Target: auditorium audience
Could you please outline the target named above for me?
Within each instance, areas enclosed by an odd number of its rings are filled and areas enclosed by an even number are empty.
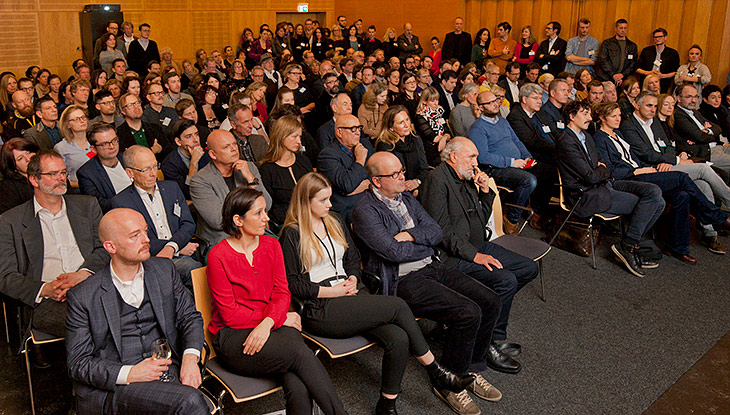
[[[142,119],[143,112],[140,98],[130,93],[121,96],[119,100],[120,111],[124,115],[125,121],[117,127],[117,134],[119,139],[120,151],[137,144],[150,148],[161,162],[172,149],[171,144],[157,123],[148,123]]]
[[[103,123],[91,124],[86,134],[87,139],[96,155],[82,165],[78,170],[77,174],[79,189],[82,194],[92,196],[96,198],[103,212],[111,210],[111,199],[131,184],[131,178],[126,174],[124,164],[119,149],[119,140],[113,125]]]
[[[174,140],[177,148],[169,153],[167,157],[161,162],[160,169],[163,173],[165,179],[176,182],[182,191],[187,201],[191,199],[189,187],[191,179],[197,172],[208,164],[211,160],[209,154],[201,144],[201,140],[198,128],[193,121],[184,119],[173,124],[172,128]]]
[[[51,97],[45,96],[36,100],[34,104],[35,114],[38,121],[34,127],[26,129],[22,136],[36,145],[40,149],[50,149],[61,141],[61,135],[58,123],[58,113],[57,108]]]
[[[726,139],[730,138],[730,111],[726,107],[721,105],[722,97],[722,91],[717,85],[709,85],[702,89],[702,102],[699,107],[700,114],[706,118],[710,122],[721,127],[722,134]]]
[[[634,77],[630,77],[621,83],[621,95],[617,103],[621,110],[622,119],[628,118],[635,110],[636,102],[636,98],[641,91],[641,86],[638,80]],[[605,101],[606,91],[604,87],[604,99]]]
[[[708,121],[698,110],[698,104],[699,96],[697,90],[693,84],[680,84],[675,90],[675,95],[677,99],[677,108],[674,112],[674,127],[678,136],[677,148],[688,153],[692,157],[697,157],[712,162],[714,166],[727,171],[730,170],[730,147],[722,143],[720,136],[722,132],[721,127]]]
[[[264,155],[268,148],[268,143],[265,137],[253,133],[253,113],[249,107],[237,103],[232,105],[228,109],[228,119],[231,125],[231,132],[235,138],[239,148],[239,152],[242,159],[250,162],[257,163]]]

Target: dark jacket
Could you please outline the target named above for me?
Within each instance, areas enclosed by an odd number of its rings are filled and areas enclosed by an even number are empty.
[[[160,55],[156,41],[150,40],[146,51],[140,44],[138,38],[130,43],[127,55],[128,68],[138,73],[142,80],[148,74],[146,67],[149,62],[153,60],[160,61]]]
[[[442,61],[448,60],[453,58],[459,60],[462,66],[471,61],[471,57],[472,41],[470,33],[464,32],[457,34],[453,32],[450,32],[445,35],[442,47]]]
[[[335,121],[333,117],[330,120],[320,126],[317,130],[317,141],[319,148],[323,149],[327,147],[331,143],[336,140],[335,131]]]
[[[51,138],[46,129],[40,120],[33,128],[29,128],[24,131],[23,137],[29,140],[38,145],[41,150],[46,150],[51,149],[58,143],[53,143]]]
[[[565,58],[565,54],[567,47],[567,41],[559,37],[558,36],[551,49],[548,38],[540,43],[534,61],[540,64],[542,68],[540,72],[548,72],[556,76],[563,70]],[[544,69],[545,65],[547,65],[547,69]]]
[[[549,121],[549,124],[551,132],[550,133],[556,142],[559,137],[565,129],[567,124],[564,120],[562,114],[561,109],[558,109],[549,99],[541,108],[538,112],[544,119]]]
[[[720,126],[722,133],[726,138],[730,138],[730,110],[721,104],[718,108],[715,108],[703,101],[700,105],[699,110],[700,114],[706,118],[710,122],[719,126]]]
[[[614,36],[603,41],[599,49],[599,53],[595,67],[597,80],[606,81],[613,81],[613,75],[620,73],[623,75],[624,80],[635,71],[638,58],[638,47],[634,42],[626,38],[626,44],[624,56],[624,64],[620,67],[621,53],[619,42]]]
[[[402,60],[411,55],[420,55],[423,53],[423,49],[420,43],[418,36],[412,35],[410,42],[404,33],[397,37],[397,43],[400,54],[399,58]]]
[[[365,38],[362,43],[362,49],[366,56],[372,55],[376,49],[382,49],[382,43],[378,38],[369,39]]]
[[[429,169],[429,165],[426,158],[426,154],[423,143],[420,137],[411,134],[402,141],[400,139],[393,147],[383,142],[376,142],[376,151],[386,151],[390,152],[398,157],[402,165],[406,169],[405,178],[407,180],[418,179],[422,180],[425,176]]]
[[[184,196],[175,182],[169,181],[158,181],[157,184],[164,204],[167,221],[172,237],[168,240],[159,239],[156,227],[134,185],[129,186],[113,198],[111,202],[112,208],[127,208],[135,210],[143,215],[148,226],[147,234],[150,240],[150,254],[155,255],[161,251],[169,241],[176,243],[179,249],[184,248],[190,241],[196,229],[195,222],[191,214]]]
[[[435,252],[434,248],[442,241],[443,232],[440,226],[426,211],[410,193],[406,192],[402,193],[403,200],[415,226],[406,231],[414,237],[414,242],[397,242],[393,236],[403,231],[399,221],[386,205],[375,196],[372,191],[367,190],[353,212],[352,230],[369,250],[364,263],[364,269],[380,276],[383,283],[383,295],[397,295],[399,263],[411,262],[433,256]]]
[[[0,214],[5,212],[32,199],[34,195],[34,190],[28,179],[17,173],[0,179],[0,195],[3,195],[0,199]]]
[[[664,74],[676,72],[680,65],[680,58],[678,52],[666,45],[661,55],[661,63],[659,67],[659,71]],[[654,70],[653,69],[656,58],[656,46],[651,45],[642,49],[637,64],[636,69],[642,69],[648,71]],[[660,87],[662,92],[669,91],[673,81],[674,77],[660,79]],[[642,77],[641,81],[643,84],[643,77]]]
[[[42,286],[42,273],[44,252],[42,231],[39,217],[35,213],[32,199],[0,215],[0,292],[31,307],[35,305],[35,298]],[[98,236],[98,226],[103,214],[96,200],[92,197],[80,195],[64,195],[68,219],[80,252],[85,260],[81,267],[96,273],[109,264],[109,257]],[[87,280],[92,280],[96,277],[91,277]]]
[[[611,204],[610,192],[606,185],[611,177],[610,171],[604,166],[599,166],[600,157],[593,139],[590,134],[584,131],[588,153],[584,149],[578,137],[570,128],[566,128],[556,143],[556,156],[566,201],[568,206],[573,206],[581,195],[582,190],[582,197],[574,213],[580,217],[586,217],[608,210]]]
[[[638,160],[651,166],[655,166],[661,163],[667,163],[675,166],[677,161],[676,157],[677,155],[673,143],[668,139],[658,118],[655,118],[651,126],[651,130],[658,145],[660,152],[655,151],[648,136],[634,115],[633,114],[620,124],[620,131],[625,141],[629,143],[631,147],[631,152],[635,155]]]
[[[533,120],[527,114],[521,105],[515,105],[507,116],[507,120],[517,136],[523,143],[528,150],[538,161],[550,164],[555,165],[555,142],[554,135],[556,132],[552,130],[549,119],[538,111],[533,115],[541,125],[540,130],[535,124]]]
[[[355,162],[354,158],[345,152],[338,140],[335,141],[320,151],[318,161],[318,172],[326,176],[332,184],[332,210],[338,213],[342,216],[346,223],[350,222],[352,211],[357,203],[366,191],[355,195],[349,196],[363,181],[369,179],[364,165]],[[368,158],[375,152],[367,139],[361,137],[361,142],[368,150]]]
[[[446,94],[450,94],[444,90],[442,86],[439,84],[434,87],[439,92],[439,104],[444,110],[444,116],[443,114],[444,119],[448,119],[451,111],[451,107],[449,105]],[[450,93],[455,107],[457,105],[461,102],[460,101],[457,94],[454,92]]]
[[[119,294],[112,281],[108,264],[98,274],[87,279],[69,291],[68,298],[66,349],[69,376],[74,382],[74,389],[80,414],[103,413],[105,401],[116,387],[116,378],[122,366],[122,334],[120,328]],[[168,341],[172,352],[172,360],[179,363],[186,348],[202,350],[204,337],[203,322],[200,314],[195,308],[193,298],[184,287],[170,259],[151,258],[143,262],[145,295],[149,297],[160,330]]]
[[[477,253],[487,239],[486,229],[491,213],[491,209],[495,196],[493,192],[478,192],[473,181],[460,179],[452,167],[446,163],[442,163],[427,175],[421,187],[420,198],[425,209],[441,227],[443,231],[443,240],[439,247],[441,248],[441,259],[447,266],[456,267],[460,260],[472,262]],[[471,200],[467,200],[466,193]]]
[[[498,86],[502,87],[505,91],[505,100],[506,98],[512,107],[513,103],[515,105],[519,105],[519,97],[513,97],[511,89],[506,78],[502,78],[504,79],[499,80],[497,84]]]
[[[279,242],[281,243],[289,288],[291,295],[301,301],[305,306],[305,312],[321,308],[327,300],[326,298],[317,298],[321,284],[314,283],[310,279],[309,272],[304,270],[300,255],[300,233],[298,227],[291,225],[283,228]],[[361,259],[360,254],[350,234],[348,227],[337,214],[333,214],[339,221],[347,242],[348,246],[342,259],[342,264],[347,276],[354,275],[359,279],[361,274],[360,263]]]
[[[686,152],[692,157],[697,157],[710,161],[710,148],[709,143],[717,142],[721,130],[720,126],[713,124],[711,128],[712,134],[704,132],[699,128],[689,114],[687,114],[683,108],[677,106],[674,112],[675,123],[674,128],[678,137],[677,146],[677,150]],[[691,110],[696,118],[703,124],[708,120],[696,110]],[[688,143],[692,140],[693,144]]]
[[[611,175],[614,179],[621,180],[625,179],[630,180],[634,175],[635,168],[621,158],[621,154],[615,146],[611,137],[600,129],[595,135],[595,145],[601,159],[606,165],[607,169],[611,172]],[[640,167],[646,167],[636,156],[629,146],[628,150],[631,157]],[[622,140],[623,136],[618,131],[614,131]]]
[[[77,176],[80,192],[83,194],[95,197],[98,201],[103,212],[108,212],[111,208],[111,200],[116,194],[115,190],[111,181],[98,156],[93,157],[78,169]],[[117,157],[124,168],[121,152]]]
[[[190,201],[189,179],[188,177],[189,169],[185,164],[177,148],[169,153],[167,157],[162,162],[160,167],[165,179],[176,182],[184,194],[186,199]],[[211,160],[208,151],[205,151],[198,163],[198,170],[199,170],[206,166]]]
[[[147,147],[150,148],[154,145],[154,141],[157,140],[159,145],[162,146],[162,151],[155,155],[158,161],[162,161],[173,148],[174,147],[157,124],[152,124],[142,121],[142,125],[147,141]],[[120,155],[125,150],[133,145],[137,144],[132,133],[130,126],[129,126],[126,121],[116,129],[119,142]]]

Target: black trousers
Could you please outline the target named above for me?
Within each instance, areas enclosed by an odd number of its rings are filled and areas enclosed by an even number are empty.
[[[317,335],[334,338],[345,338],[357,335],[363,335],[376,341],[385,349],[382,364],[381,392],[388,394],[399,394],[401,389],[401,381],[407,364],[409,353],[417,357],[422,356],[429,351],[429,347],[409,307],[401,298],[395,297],[370,295],[361,290],[358,295],[327,299],[321,308],[307,308],[303,324],[306,330]]]
[[[486,357],[495,323],[499,315],[501,305],[499,296],[490,289],[466,274],[437,262],[435,262],[419,270],[412,272],[399,280],[398,284],[397,295],[405,300],[416,317],[423,317],[438,322],[446,323],[448,330],[440,361],[443,366],[459,375],[486,370]]]
[[[50,299],[44,299],[33,308],[32,319],[32,327],[43,332],[59,337],[65,337],[66,333],[66,318],[67,302],[60,302]]]
[[[537,276],[539,271],[537,264],[529,259],[490,242],[486,241],[479,250],[480,253],[493,256],[501,262],[504,268],[500,269],[493,266],[490,272],[485,266],[470,261],[460,260],[457,266],[458,270],[463,272],[490,288],[500,296],[501,302],[501,310],[492,335],[492,340],[505,340],[509,316],[513,299],[518,291]]]
[[[272,331],[266,343],[258,353],[251,355],[243,355],[243,343],[253,329],[240,329],[222,328],[215,337],[212,346],[230,370],[241,375],[254,377],[277,376],[283,385],[286,404],[286,413],[296,415],[311,415],[312,411],[311,398],[315,400],[325,414],[330,415],[347,414],[323,365],[305,344],[299,330],[285,326]]]
[[[607,185],[610,192],[611,206],[605,213],[620,215],[630,215],[628,227],[626,233],[625,242],[634,245],[638,244],[645,233],[651,228],[662,213],[665,207],[665,203],[660,188],[652,184],[628,180],[617,180]]]

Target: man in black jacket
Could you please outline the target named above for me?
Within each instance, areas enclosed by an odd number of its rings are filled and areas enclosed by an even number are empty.
[[[600,47],[596,68],[596,78],[602,81],[612,81],[619,87],[628,76],[634,73],[638,56],[638,50],[637,45],[626,37],[628,29],[628,22],[624,19],[618,19],[615,25],[615,36],[603,41]]]
[[[535,62],[541,65],[542,71],[550,73],[556,76],[563,70],[566,48],[567,50],[567,42],[563,39],[559,37],[561,30],[561,23],[553,21],[546,25],[545,31],[547,39],[540,43],[539,47],[536,54]]]
[[[168,139],[157,124],[153,124],[142,121],[142,116],[143,112],[141,102],[139,98],[132,94],[128,93],[121,96],[119,100],[119,106],[121,111],[125,118],[125,122],[120,125],[117,129],[117,134],[119,138],[119,147],[121,152],[135,144],[139,144],[150,148],[156,156],[159,161],[163,160],[172,149]]]
[[[591,107],[586,101],[574,101],[565,106],[563,113],[568,125],[556,144],[556,156],[568,206],[575,206],[574,211],[578,217],[589,217],[598,213],[603,213],[629,216],[629,226],[623,239],[612,246],[612,250],[619,260],[623,262],[629,272],[638,277],[643,277],[645,273],[643,267],[655,267],[659,264],[649,262],[638,257],[635,250],[643,235],[655,222],[663,211],[665,205],[660,188],[654,184],[620,180],[612,181],[610,172],[600,158],[592,137],[586,130],[591,121]]]
[[[469,139],[459,137],[450,141],[441,153],[442,163],[425,177],[420,197],[425,209],[441,227],[444,235],[440,247],[442,251],[441,260],[448,266],[465,273],[495,291],[500,296],[502,308],[492,334],[492,344],[487,355],[487,363],[492,369],[506,373],[517,373],[521,368],[520,363],[512,358],[520,353],[520,345],[515,343],[505,343],[508,320],[514,295],[537,276],[538,268],[535,262],[490,242],[485,231],[491,215],[491,208],[495,195],[489,188],[489,177],[478,169],[478,149]]]
[[[158,47],[155,41],[149,39],[150,31],[150,24],[144,23],[139,26],[140,37],[129,44],[127,56],[128,68],[138,73],[142,79],[148,74],[147,66],[149,62],[155,60],[160,62],[160,56]]]
[[[675,122],[675,129],[679,138],[677,144],[678,149],[686,152],[691,156],[711,161],[717,167],[730,172],[730,147],[720,140],[721,127],[710,122],[697,111],[697,104],[699,97],[696,87],[690,84],[681,84],[674,90],[677,98],[677,106],[674,112]]]
[[[652,34],[654,39],[655,45],[646,47],[641,51],[637,65],[636,72],[642,76],[641,83],[645,76],[652,74],[657,75],[660,79],[660,84],[661,92],[665,92],[669,91],[680,63],[680,58],[678,52],[674,49],[666,46],[667,31],[663,28],[657,28]]]
[[[464,21],[461,17],[457,17],[454,21],[454,31],[446,34],[444,38],[441,55],[443,60],[457,59],[464,65],[471,61],[471,50],[472,44],[471,35],[463,30]]]

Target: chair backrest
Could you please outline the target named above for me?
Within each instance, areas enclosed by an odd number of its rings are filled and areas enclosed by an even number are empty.
[[[497,237],[500,237],[504,235],[503,227],[503,223],[502,208],[501,199],[499,195],[499,190],[494,180],[491,176],[489,179],[489,186],[491,190],[495,193],[495,197],[492,204],[492,214],[494,218],[494,231]]]
[[[201,313],[203,320],[203,327],[205,334],[205,339],[208,344],[211,345],[209,358],[211,359],[215,356],[215,352],[212,347],[212,343],[213,337],[208,328],[211,319],[212,311],[212,299],[209,288],[207,278],[206,267],[202,267],[193,270],[191,273],[196,309]]]
[[[562,209],[569,212],[571,209],[567,207],[567,206],[565,202],[564,187],[562,182],[562,178],[558,169],[559,192],[559,204],[561,208]]]
[[[159,181],[163,181],[164,179],[164,172],[163,174],[162,170],[158,169],[157,174],[157,180]]]

